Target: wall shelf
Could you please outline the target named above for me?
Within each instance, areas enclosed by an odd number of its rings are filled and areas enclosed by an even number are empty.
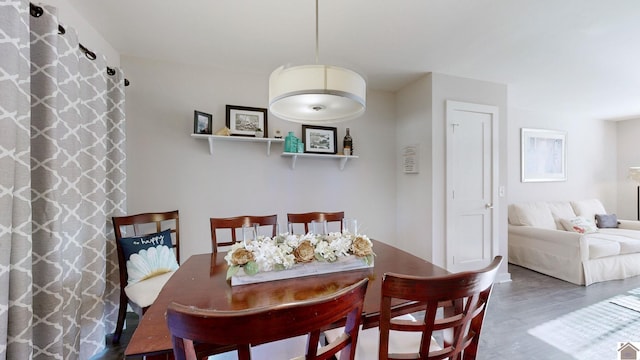
[[[284,143],[284,139],[272,138],[259,138],[253,137],[231,136],[212,135],[202,134],[191,134],[192,137],[197,139],[208,140],[210,153],[212,156],[214,153],[214,143],[217,141],[245,142],[259,142],[266,143],[267,147],[267,156],[269,156],[271,151],[271,143]]]
[[[298,158],[314,158],[316,159],[321,158],[325,158],[335,159],[339,160],[339,166],[340,170],[343,170],[348,160],[352,159],[356,159],[359,157],[357,156],[336,155],[330,154],[320,154],[298,153],[293,153],[283,152],[281,156],[284,157],[291,157],[291,168],[295,169],[296,162]]]

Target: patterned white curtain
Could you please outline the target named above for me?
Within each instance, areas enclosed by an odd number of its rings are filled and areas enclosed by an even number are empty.
[[[56,8],[43,6],[40,16],[31,16],[29,2],[22,0],[4,0],[0,5],[0,359],[87,359],[103,349],[106,335],[115,328],[118,296],[117,258],[113,242],[109,220],[112,213],[125,213],[124,94],[124,77],[119,69],[107,74],[106,60],[100,56],[91,61],[80,47],[76,34],[70,27],[60,34]]]

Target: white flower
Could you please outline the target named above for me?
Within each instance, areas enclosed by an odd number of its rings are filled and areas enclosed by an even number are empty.
[[[299,238],[299,242],[301,242],[307,240],[311,242],[311,244],[315,246],[322,237],[322,236],[315,235],[313,234],[309,233],[304,235],[303,235]]]
[[[149,248],[142,250],[135,254],[132,254],[126,263],[128,275],[128,283],[133,284],[146,279],[172,271],[177,270],[178,266],[173,250],[165,245],[157,245],[159,246]]]
[[[331,249],[330,244],[326,241],[322,240],[317,243],[316,248],[316,254],[318,254],[326,261],[332,262],[333,261],[337,260],[337,257],[333,250]]]
[[[313,246],[316,257],[328,262],[335,262],[338,258],[352,255],[351,249],[354,236],[350,234],[344,234],[336,232],[325,235],[316,235],[312,234],[296,235],[286,233],[280,234],[273,238],[259,236],[256,240],[246,243],[239,242],[233,245],[225,258],[229,266],[233,266],[232,258],[234,252],[240,249],[245,249],[249,251],[253,254],[255,261],[260,272],[288,269],[292,268],[296,263],[296,259],[294,252],[302,242],[307,241]]]
[[[291,268],[294,263],[294,257],[292,253],[293,249],[289,243],[285,243],[279,244],[275,239],[268,238],[260,238],[256,241],[249,242],[246,246],[247,250],[252,251],[254,254],[256,262],[260,271],[273,271],[277,265],[281,265],[286,269]]]
[[[338,237],[329,243],[330,248],[333,250],[337,257],[339,257],[348,256],[352,244],[352,240],[350,238],[344,237]]]
[[[284,242],[286,244],[293,249],[294,249],[300,244],[301,240],[302,239],[295,235],[290,234],[292,235],[287,234],[287,235]]]

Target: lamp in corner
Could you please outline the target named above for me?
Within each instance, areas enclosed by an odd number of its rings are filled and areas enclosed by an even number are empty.
[[[633,180],[638,184],[637,187],[637,220],[640,220],[640,167],[630,167],[629,170],[629,178]]]
[[[280,67],[273,71],[269,80],[269,109],[272,114],[284,120],[301,123],[325,124],[350,120],[363,114],[366,106],[366,82],[362,76],[356,72],[342,67],[318,64],[319,47],[318,42],[318,0],[315,1],[316,22],[316,64],[290,67]]]

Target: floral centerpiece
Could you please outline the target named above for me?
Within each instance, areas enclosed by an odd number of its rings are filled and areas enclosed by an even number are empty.
[[[233,245],[225,257],[228,267],[227,280],[237,275],[241,269],[245,275],[252,276],[262,272],[271,272],[291,269],[298,264],[323,263],[342,263],[348,258],[355,258],[362,264],[368,267],[373,265],[375,255],[372,248],[372,241],[365,235],[334,232],[327,235],[319,235],[309,234],[303,235],[281,234],[272,238],[259,236],[255,241],[240,242]]]

